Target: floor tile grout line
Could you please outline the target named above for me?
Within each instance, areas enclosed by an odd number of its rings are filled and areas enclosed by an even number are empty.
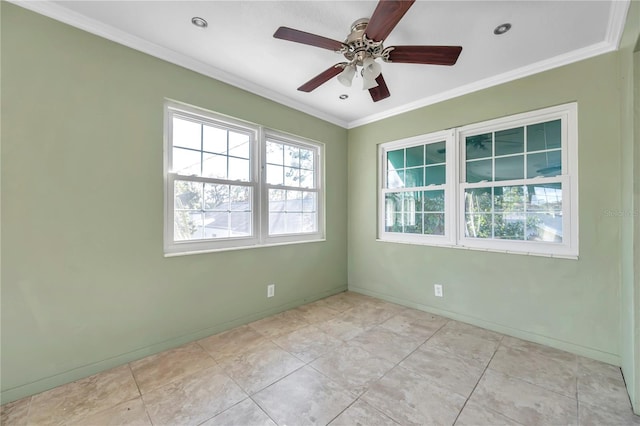
[[[453,423],[453,426],[457,422],[462,412],[466,406],[469,400],[472,396],[477,388],[478,385],[484,376],[497,352],[505,336],[502,336],[495,349],[492,355],[479,378],[460,409]]]

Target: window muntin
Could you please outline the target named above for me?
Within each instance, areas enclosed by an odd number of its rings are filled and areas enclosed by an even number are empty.
[[[433,137],[429,135],[413,138],[414,144],[399,141],[380,145],[384,154],[380,175],[381,199],[379,234],[381,240],[433,245],[443,244],[459,247],[575,258],[578,254],[577,179],[577,104],[568,104],[542,110],[452,129],[454,140],[447,152],[456,151],[452,157],[447,156],[443,164],[446,176],[454,169],[458,179],[445,179],[441,186],[418,187],[427,180],[426,148],[437,144],[420,144],[418,140]],[[438,195],[438,201],[444,199],[444,210],[430,210],[426,207],[427,191],[435,189],[444,191],[444,196]],[[455,227],[448,239],[440,240],[435,238],[443,228],[446,236],[448,226]],[[410,171],[421,167],[426,168],[424,173]],[[418,160],[421,152],[425,154],[423,164]],[[435,222],[428,229],[427,218]],[[451,196],[456,202],[446,203]]]
[[[322,145],[293,136],[281,134],[261,127],[191,107],[167,101],[165,108],[165,175],[166,179],[165,214],[165,253],[169,255],[263,245],[319,240],[324,238],[323,199],[321,180]]]

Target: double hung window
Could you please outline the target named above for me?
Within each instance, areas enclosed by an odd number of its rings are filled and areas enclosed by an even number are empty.
[[[318,240],[323,238],[323,192],[321,183],[322,145],[308,140],[275,132],[249,123],[168,101],[165,106],[165,191],[165,255],[272,244]]]
[[[441,137],[443,132],[381,145],[381,218],[380,239],[384,240],[430,244],[447,244],[456,247],[566,257],[576,257],[578,253],[577,176],[577,108],[575,103],[466,126],[451,130],[451,142],[445,149],[456,152],[441,163],[430,163],[438,158],[429,154],[429,145],[443,152],[445,142],[427,142]],[[442,181],[428,180],[428,168],[433,165],[452,171],[454,178]],[[455,200],[440,210],[432,210],[438,207],[428,195],[442,194],[440,200],[449,200],[452,194]],[[418,168],[414,153],[424,152],[424,173],[418,180],[414,177]],[[448,225],[452,226],[448,238],[436,239],[435,235],[447,236]],[[423,225],[416,225],[421,215]]]

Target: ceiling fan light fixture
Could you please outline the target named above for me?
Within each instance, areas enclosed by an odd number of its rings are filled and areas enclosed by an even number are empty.
[[[344,86],[347,87],[351,87],[353,78],[354,78],[356,69],[355,70],[355,66],[351,64],[352,65],[347,65],[345,66],[343,71],[339,74],[337,78],[340,83]]]
[[[369,76],[366,76],[363,69],[363,90],[368,90],[378,86],[378,84],[375,79],[369,78]]]
[[[381,72],[381,68],[380,64],[375,61],[373,57],[368,56],[363,60],[363,64],[362,74],[364,78],[371,80],[375,80],[379,76]]]

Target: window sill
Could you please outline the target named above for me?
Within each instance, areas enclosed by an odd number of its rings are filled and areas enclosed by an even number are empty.
[[[433,244],[403,241],[394,240],[376,239],[377,242],[388,243],[412,245],[436,247],[437,248],[449,248],[453,249],[496,253],[524,255],[542,257],[562,259],[573,260],[578,260],[580,256],[574,255],[530,252],[508,250],[504,250],[489,248],[483,248],[446,244]]]
[[[261,248],[282,246],[300,244],[323,242],[325,242],[327,238],[321,238],[317,239],[313,239],[301,241],[260,244],[255,244],[243,246],[209,249],[164,253],[164,258],[178,257],[192,255],[232,251],[252,249],[257,249]]]

